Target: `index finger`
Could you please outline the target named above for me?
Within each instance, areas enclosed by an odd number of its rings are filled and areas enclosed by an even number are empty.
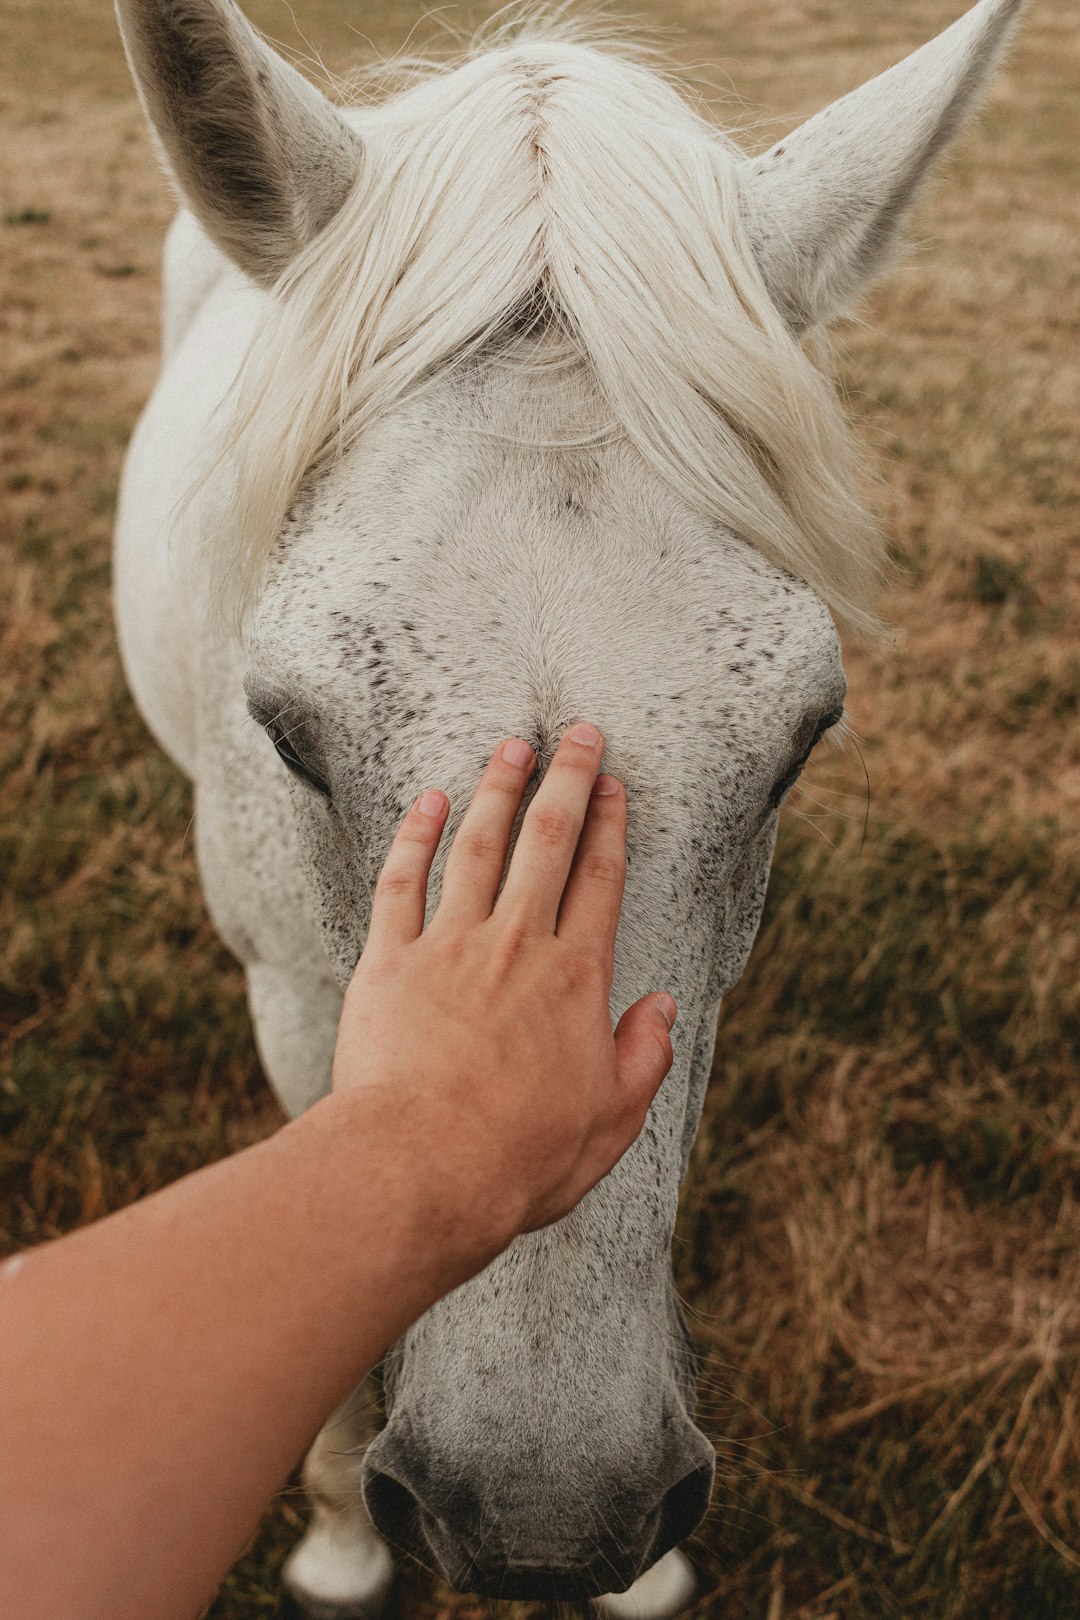
[[[527,810],[495,914],[516,915],[531,931],[553,932],[604,748],[604,740],[597,728],[584,722],[570,727],[561,740],[547,772]]]
[[[365,950],[401,945],[416,939],[423,930],[430,868],[449,812],[449,799],[439,790],[427,790],[414,803],[399,825],[375,887]]]

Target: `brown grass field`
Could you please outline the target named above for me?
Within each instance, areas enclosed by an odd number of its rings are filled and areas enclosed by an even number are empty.
[[[689,1547],[703,1578],[699,1615],[777,1620],[1065,1620],[1080,1613],[1080,940],[1080,563],[1076,431],[1080,415],[1080,21],[1071,0],[1035,0],[1004,77],[919,217],[913,254],[837,335],[841,378],[881,473],[879,499],[898,566],[887,645],[846,649],[859,758],[824,757],[787,810],[763,931],[744,981],[725,1009],[713,1086],[687,1187],[675,1266],[703,1351],[703,1417],[722,1458],[713,1510]],[[120,454],[156,368],[159,243],[169,210],[105,0],[4,0],[0,105],[6,161],[0,222],[3,543],[0,547],[2,928],[0,932],[0,1245],[8,1249],[65,1232],[273,1129],[279,1116],[255,1061],[238,972],[206,920],[193,861],[189,787],[144,733],[119,671],[109,614],[109,537]],[[709,63],[719,118],[769,138],[946,25],[963,0],[680,0],[646,8],[686,64]],[[404,40],[420,10],[296,0],[298,22],[332,67]],[[278,1564],[302,1525],[302,1496],[288,1491],[209,1612],[217,1620],[273,1614]],[[400,1612],[411,1620],[487,1613],[406,1570]],[[273,37],[301,47],[285,0],[260,0],[249,9]]]

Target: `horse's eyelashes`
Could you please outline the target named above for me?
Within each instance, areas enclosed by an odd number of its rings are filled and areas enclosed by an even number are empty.
[[[843,719],[843,709],[826,714],[819,722],[809,744],[798,759],[777,782],[770,793],[769,802],[773,808],[778,808],[783,799],[800,776],[814,749],[825,733],[838,724]]]
[[[330,787],[326,780],[316,771],[304,761],[288,737],[277,724],[271,723],[265,729],[279,756],[290,770],[326,798],[330,799]]]
[[[778,808],[801,773],[806,762],[805,758],[787,772],[774,786],[770,794],[769,801],[772,808]]]

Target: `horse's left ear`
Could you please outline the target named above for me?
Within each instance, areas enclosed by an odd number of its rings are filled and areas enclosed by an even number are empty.
[[[213,240],[235,263],[263,284],[272,283],[313,236],[334,216],[359,174],[360,141],[327,99],[262,40],[232,0],[115,0],[121,32],[139,94],[166,161],[186,201]]]
[[[746,167],[745,214],[751,244],[774,300],[796,333],[836,318],[886,265],[898,244],[904,219],[929,169],[974,107],[1007,42],[1025,0],[982,0],[945,32],[894,67],[826,108]]]

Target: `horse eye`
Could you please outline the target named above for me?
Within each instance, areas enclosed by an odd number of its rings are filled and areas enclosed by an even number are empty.
[[[783,776],[774,786],[770,794],[769,801],[771,807],[777,809],[797,780],[801,773],[809,756],[807,754]]]
[[[305,781],[325,798],[330,799],[330,788],[325,779],[307,765],[294,748],[287,735],[282,732],[278,726],[272,724],[265,727],[267,733],[281,759],[294,774]]]
[[[810,742],[801,756],[777,782],[770,793],[769,801],[772,808],[777,809],[799,777],[816,745],[827,731],[840,722],[843,716],[843,709],[830,713],[821,718]]]

